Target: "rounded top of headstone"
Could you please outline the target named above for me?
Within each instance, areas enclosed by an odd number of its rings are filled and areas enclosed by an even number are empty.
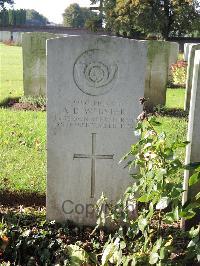
[[[75,83],[80,90],[84,93],[93,96],[103,95],[104,94],[111,90],[116,80],[116,74],[118,70],[117,64],[115,63],[113,59],[109,54],[102,50],[98,49],[92,49],[86,51],[79,56],[74,63],[73,74],[74,79]]]

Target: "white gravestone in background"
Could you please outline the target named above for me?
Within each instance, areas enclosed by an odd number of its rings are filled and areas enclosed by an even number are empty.
[[[80,224],[95,225],[96,218],[93,212],[93,208],[103,191],[110,201],[115,202],[122,194],[131,181],[128,170],[118,163],[123,155],[129,151],[130,147],[136,140],[134,129],[137,117],[141,111],[138,99],[143,96],[147,47],[145,42],[114,37],[98,36],[70,36],[47,41],[47,82],[48,104],[48,164],[47,187],[47,219],[51,220],[62,221],[69,219]]]
[[[9,31],[0,31],[0,42],[6,42],[11,40],[11,32]]]
[[[12,35],[12,39],[15,44],[20,45],[22,44],[22,37],[23,33],[21,32],[13,32]]]
[[[200,50],[200,44],[191,44],[189,47],[189,53],[188,60],[187,73],[186,88],[185,99],[184,110],[189,110],[190,104],[191,93],[192,85],[193,74],[194,62],[195,52],[196,50]]]
[[[172,64],[175,64],[177,62],[179,53],[179,44],[176,42],[170,42],[170,51],[169,56],[168,71],[168,78],[170,81],[171,75],[171,68]]]
[[[56,38],[57,36],[56,34],[43,32],[34,32],[30,33],[24,33],[22,37],[23,64],[23,76],[24,96],[46,96],[46,40],[52,38]]]
[[[148,100],[146,103],[146,107],[151,110],[156,106],[160,104],[165,106],[166,100],[166,95],[168,76],[169,61],[171,50],[171,44],[170,42],[162,41],[147,41],[148,45],[148,60],[146,68],[146,72],[145,87],[144,97]]]
[[[189,51],[191,45],[195,45],[199,43],[185,43],[184,46],[184,60],[187,61],[188,61]]]
[[[189,120],[188,129],[188,141],[191,143],[187,146],[186,153],[186,164],[189,164],[191,162],[200,162],[200,51],[196,51],[195,53],[194,68],[193,75],[192,88],[190,106]],[[184,176],[184,185],[183,189],[185,190],[183,198],[183,204],[189,199],[194,198],[195,195],[199,192],[200,192],[200,187],[199,183],[198,183],[190,188],[188,188],[188,182],[190,174],[191,174],[190,171],[186,170]]]

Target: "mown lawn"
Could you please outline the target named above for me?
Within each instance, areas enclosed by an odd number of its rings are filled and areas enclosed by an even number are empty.
[[[0,112],[0,165],[1,169],[0,174],[0,189],[9,190],[18,190],[40,192],[45,192],[46,180],[45,182],[46,174],[46,112],[17,111],[5,110],[1,109]]]
[[[9,97],[18,97],[23,95],[23,78],[22,59],[22,48],[18,46],[8,46],[1,43],[0,44],[0,102],[6,98]]]
[[[186,89],[177,88],[179,89],[169,89],[167,90],[166,107],[169,108],[178,108],[183,109],[184,107],[185,90]]]
[[[46,112],[20,111],[14,111],[10,109],[0,109],[0,188],[1,190],[34,192],[45,193],[46,185]],[[23,95],[22,74],[22,60],[21,47],[7,46],[0,44],[0,56],[1,60],[0,69],[1,78],[0,89],[0,102],[8,97],[18,97]],[[173,141],[177,134],[182,140],[186,140],[187,122],[186,118],[164,117],[158,117],[159,121],[163,124],[157,129],[160,131],[164,131],[167,133],[169,142]],[[166,106],[172,108],[183,108],[184,98],[184,89],[169,89],[167,93],[167,102]],[[183,161],[184,159],[185,151],[183,149],[180,154]]]

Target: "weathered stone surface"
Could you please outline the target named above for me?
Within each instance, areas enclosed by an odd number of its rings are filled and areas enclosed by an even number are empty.
[[[187,147],[186,152],[186,164],[189,164],[191,162],[200,162],[200,107],[200,51],[196,51],[195,54],[194,66],[193,75],[192,87],[191,96],[191,100],[189,116],[188,132],[188,136],[187,138],[190,143]],[[200,187],[199,182],[195,185],[191,187],[188,187],[188,182],[190,175],[191,177],[191,172],[187,170],[186,170],[184,174],[184,184],[183,188],[185,191],[183,197],[183,204],[185,204],[189,199],[194,198],[195,195],[199,192],[200,192]]]
[[[188,61],[189,51],[189,49],[190,45],[194,45],[199,43],[185,43],[184,46],[184,60],[187,61]]]
[[[187,73],[186,88],[185,101],[184,108],[185,110],[189,110],[190,104],[191,91],[192,85],[193,74],[194,60],[195,52],[196,50],[200,50],[200,44],[192,44],[190,45],[189,46],[189,51],[188,62]]]
[[[168,70],[168,80],[170,80],[171,76],[171,65],[176,63],[178,59],[179,51],[179,44],[175,42],[170,42],[170,51],[169,55]]]
[[[147,100],[148,98],[147,107],[150,109],[159,104],[164,105],[166,101],[166,95],[168,76],[169,60],[171,52],[171,47],[170,42],[158,41],[148,41],[148,60],[146,74],[145,87],[145,91],[144,95]]]
[[[59,36],[51,33],[37,32],[31,33],[24,33],[22,37],[23,62],[23,72],[24,94],[26,96],[46,96],[46,40],[51,38],[55,38]]]
[[[13,32],[12,35],[12,39],[15,44],[20,45],[22,44],[22,34],[24,33],[20,32]]]
[[[130,145],[136,141],[133,131],[137,116],[141,111],[138,101],[144,94],[144,85],[147,47],[147,43],[143,41],[130,40],[122,38],[103,36],[68,36],[47,41],[47,81],[48,103],[48,165],[47,188],[47,219],[51,220],[62,221],[69,219],[80,224],[93,225],[97,222],[92,208],[103,192],[114,203],[122,194],[130,182],[128,170],[118,163],[123,155],[130,149]]]
[[[0,31],[0,42],[10,41],[11,39],[11,32],[9,31]]]

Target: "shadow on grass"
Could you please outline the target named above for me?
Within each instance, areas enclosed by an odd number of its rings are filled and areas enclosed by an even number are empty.
[[[1,190],[0,193],[0,205],[2,205],[10,207],[18,205],[22,205],[27,207],[30,206],[37,206],[41,207],[45,206],[46,202],[46,195],[41,193],[25,191],[17,191]]]
[[[20,97],[8,97],[6,98],[1,101],[0,102],[0,109],[1,107],[5,108],[9,108],[13,106],[14,104],[19,102]]]
[[[159,116],[175,117],[178,118],[188,118],[189,112],[187,111],[182,110],[184,109],[178,108],[170,108],[164,107],[162,108],[157,108],[153,114]]]

